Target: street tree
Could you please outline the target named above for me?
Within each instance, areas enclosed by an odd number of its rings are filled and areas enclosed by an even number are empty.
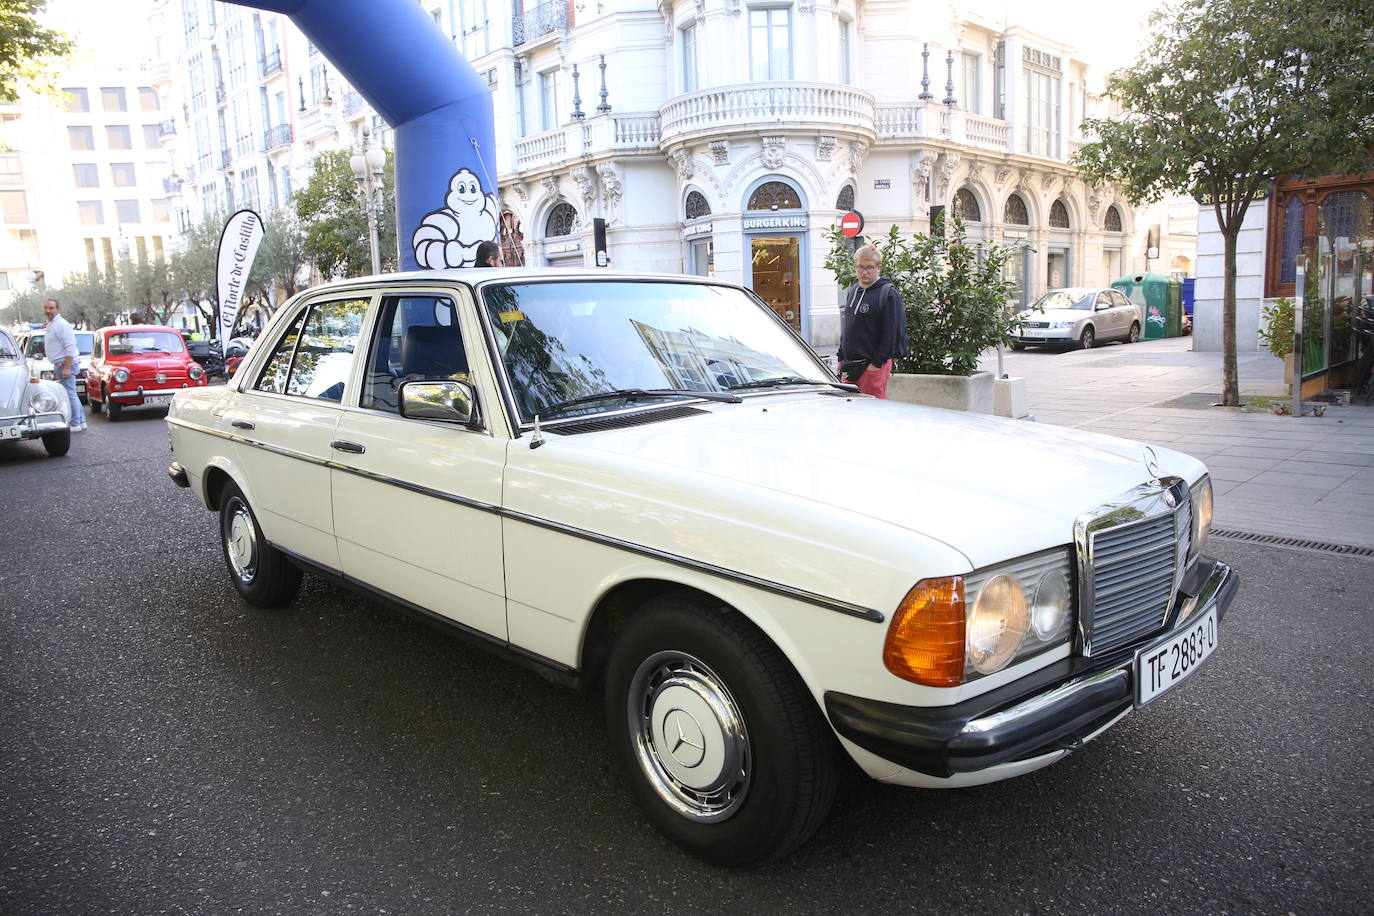
[[[367,216],[349,161],[352,154],[347,151],[329,151],[318,154],[313,161],[313,171],[308,183],[294,197],[295,209],[304,233],[304,254],[327,279],[371,274],[371,266]],[[395,270],[397,265],[397,250],[394,193],[394,157],[388,149],[383,181],[382,206],[378,219],[382,271]]]
[[[197,309],[209,327],[217,327],[218,310],[217,299],[217,256],[220,237],[227,218],[222,212],[210,212],[183,233],[178,250],[169,259],[170,282],[177,298],[191,302]]]
[[[137,321],[167,325],[178,302],[170,266],[164,258],[134,260],[125,254],[116,265],[116,276],[126,308],[137,317]]]
[[[1173,193],[1187,194],[1213,210],[1223,242],[1223,405],[1239,406],[1235,329],[1238,237],[1251,204],[1264,197],[1276,176],[1356,172],[1369,166],[1374,130],[1374,3],[1358,0],[1174,0],[1151,16],[1152,40],[1135,64],[1110,76],[1105,94],[1126,112],[1120,117],[1085,121],[1085,133],[1096,138],[1075,155],[1073,162],[1092,183],[1118,182],[1132,203],[1151,201]]]
[[[40,91],[52,91],[52,83],[43,76],[50,65],[70,55],[75,42],[62,32],[44,27],[37,19],[47,5],[47,0],[0,0],[0,102],[15,102],[20,89],[28,88]]]
[[[305,251],[305,239],[294,211],[289,207],[275,210],[263,216],[264,235],[255,259],[247,290],[248,296],[265,304],[270,311],[303,288],[302,277],[309,263]]]

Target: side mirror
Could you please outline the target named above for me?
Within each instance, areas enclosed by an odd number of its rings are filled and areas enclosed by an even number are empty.
[[[1107,310],[1113,307],[1111,303],[1098,302],[1095,307],[1095,311],[1100,311]]]
[[[413,381],[402,384],[400,391],[400,411],[402,416],[408,418],[437,420],[472,427],[480,425],[481,419],[475,391],[469,383],[458,381]]]

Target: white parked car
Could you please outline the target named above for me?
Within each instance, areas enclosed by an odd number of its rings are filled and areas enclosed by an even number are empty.
[[[47,357],[45,345],[45,328],[20,331],[16,338],[21,354],[25,356],[32,371],[37,377],[47,380],[58,380],[55,368]],[[87,402],[85,379],[93,352],[95,332],[87,330],[74,330],[79,355],[76,385],[78,395],[83,403]]]
[[[1238,585],[1229,568],[1202,555],[1213,503],[1206,467],[1184,454],[1083,432],[871,399],[838,382],[809,348],[750,291],[710,280],[587,271],[502,269],[419,272],[322,286],[282,307],[229,386],[177,392],[167,419],[176,458],[168,473],[217,513],[232,584],[248,603],[271,608],[293,600],[303,570],[319,571],[603,698],[613,752],[649,817],[675,841],[715,863],[759,863],[793,850],[823,822],[843,753],[880,781],[923,787],[968,787],[1030,772],[1054,762],[1187,678],[1217,646],[1219,622]]]
[[[1049,290],[1021,314],[1023,322],[1012,344],[1014,349],[1022,349],[1028,345],[1073,345],[1089,349],[1102,342],[1116,340],[1131,344],[1140,340],[1143,326],[1142,310],[1119,290],[1107,288],[1063,288]]]
[[[40,378],[32,371],[15,339],[6,330],[0,329],[0,442],[39,439],[50,456],[59,457],[66,454],[70,447],[70,401],[66,390],[60,383]]]

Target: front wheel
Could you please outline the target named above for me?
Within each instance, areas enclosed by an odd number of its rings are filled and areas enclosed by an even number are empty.
[[[70,428],[42,435],[41,438],[42,444],[50,457],[60,457],[66,455],[69,451],[71,439],[71,433]]]
[[[1128,344],[1137,343],[1141,337],[1141,328],[1139,322],[1133,322],[1127,337],[1126,342]]]
[[[1094,347],[1095,343],[1095,332],[1092,326],[1088,326],[1083,331],[1079,339],[1079,344],[1082,349],[1090,349]]]
[[[1026,350],[1026,345],[1022,343],[1014,341],[1011,344],[1011,349],[1018,352]]]
[[[92,413],[99,414],[103,411],[103,400],[89,399],[89,408]]]
[[[106,414],[109,421],[116,422],[120,419],[124,405],[111,399],[107,396],[105,402]]]
[[[302,572],[284,554],[266,541],[251,508],[240,490],[230,483],[221,497],[220,522],[223,552],[235,588],[246,602],[259,608],[276,608],[292,602],[299,588]]]
[[[607,669],[605,703],[613,753],[650,820],[673,841],[713,864],[733,866],[757,865],[785,855],[808,839],[828,815],[837,777],[834,741],[805,685],[778,649],[751,623],[728,608],[684,592],[661,596],[630,620],[618,637]]]

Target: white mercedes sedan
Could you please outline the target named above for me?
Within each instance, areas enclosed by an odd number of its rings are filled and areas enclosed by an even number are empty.
[[[747,289],[699,278],[533,269],[414,272],[333,283],[299,295],[279,310],[229,385],[177,392],[167,420],[176,458],[168,474],[217,514],[229,578],[246,603],[269,608],[292,602],[303,571],[332,578],[604,699],[612,754],[649,818],[674,841],[713,863],[747,866],[781,857],[805,841],[825,820],[843,754],[876,779],[914,787],[959,788],[1014,777],[1051,764],[1188,679],[1219,645],[1219,624],[1238,587],[1231,569],[1203,555],[1213,505],[1206,467],[1181,453],[1062,428],[874,400],[837,381],[813,351]]]

